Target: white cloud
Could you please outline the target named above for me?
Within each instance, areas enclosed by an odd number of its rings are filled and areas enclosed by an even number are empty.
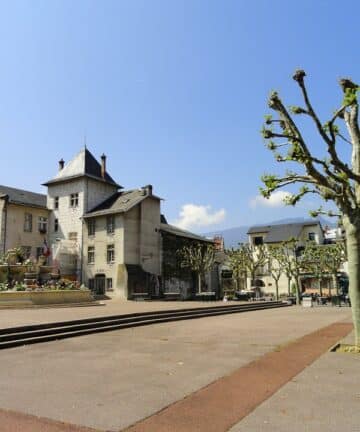
[[[286,197],[291,196],[291,193],[290,193],[286,191],[279,190],[272,193],[269,199],[264,198],[262,195],[258,195],[251,200],[250,203],[250,207],[254,208],[259,207],[271,207],[271,208],[284,206],[285,205],[284,200]]]
[[[224,209],[212,212],[211,210],[211,206],[204,206],[192,204],[183,205],[179,214],[179,218],[173,224],[183,229],[188,229],[200,227],[204,227],[222,222],[225,218],[226,213]]]

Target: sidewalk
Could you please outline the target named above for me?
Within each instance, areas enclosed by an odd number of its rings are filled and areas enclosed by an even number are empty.
[[[333,432],[360,432],[360,355],[326,352],[320,358],[290,381],[277,392],[241,421],[229,430],[232,432],[267,432],[271,431],[282,432]],[[352,332],[342,342],[353,344],[354,336]]]
[[[264,401],[271,400],[272,395],[300,373],[320,355],[338,341],[339,337],[347,335],[352,327],[350,323],[335,323],[305,336],[272,352],[268,353],[231,374],[218,380],[210,385],[154,415],[125,430],[131,432],[186,432],[190,431],[211,432],[228,431],[237,420],[243,419]],[[260,430],[258,422],[263,425],[263,415],[255,414],[256,423],[252,429],[247,425],[242,428],[241,422],[239,431]],[[285,430],[294,429],[290,416],[285,423]],[[303,393],[300,398],[298,391],[296,404],[301,410]],[[273,423],[270,429],[278,431],[277,423]],[[312,392],[313,381],[308,392]],[[307,421],[303,418],[300,425]],[[270,407],[270,411],[273,416],[274,411]],[[265,425],[269,425],[269,421],[265,420]],[[320,428],[314,430],[329,430]]]

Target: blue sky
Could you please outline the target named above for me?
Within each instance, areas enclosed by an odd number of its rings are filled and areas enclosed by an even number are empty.
[[[337,107],[342,98],[337,83],[338,77],[347,76],[360,80],[357,43],[359,38],[358,21],[360,5],[354,1],[347,2],[346,13],[333,1],[248,1],[213,0],[21,1],[0,1],[0,50],[1,56],[0,83],[0,142],[2,158],[0,184],[44,192],[40,184],[55,175],[59,158],[69,160],[83,145],[85,133],[88,147],[94,155],[107,154],[109,172],[121,185],[130,188],[152,183],[157,194],[165,198],[163,209],[169,220],[199,232],[269,221],[285,217],[304,216],[315,203],[307,201],[298,208],[271,207],[255,200],[262,173],[280,170],[263,144],[260,132],[264,115],[268,112],[266,100],[270,90],[277,89],[290,106],[300,101],[297,89],[290,76],[298,66],[307,70],[309,89],[323,119]],[[313,145],[320,153],[320,143],[310,129],[306,130]]]

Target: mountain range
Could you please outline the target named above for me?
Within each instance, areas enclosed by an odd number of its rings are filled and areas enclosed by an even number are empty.
[[[239,243],[244,243],[248,241],[248,237],[247,233],[250,227],[251,226],[241,226],[222,230],[220,230],[206,233],[202,234],[206,237],[222,236],[224,238],[225,248],[237,248]],[[259,225],[271,225],[295,223],[304,222],[309,220],[308,218],[288,218],[269,222],[270,223],[258,224]],[[318,220],[323,227],[328,226],[332,228],[337,224],[320,216],[316,218],[311,220]]]

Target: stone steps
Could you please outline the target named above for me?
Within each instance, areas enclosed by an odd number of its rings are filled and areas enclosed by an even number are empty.
[[[245,304],[224,306],[206,307],[176,310],[159,311],[102,317],[60,322],[31,325],[4,329],[0,329],[0,349],[11,348],[26,345],[39,343],[86,335],[129,328],[183,320],[193,319],[260,310],[275,308],[288,307],[289,304],[281,302],[256,302]]]

